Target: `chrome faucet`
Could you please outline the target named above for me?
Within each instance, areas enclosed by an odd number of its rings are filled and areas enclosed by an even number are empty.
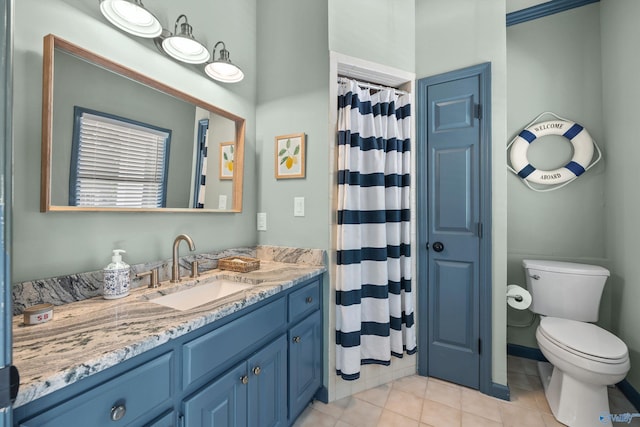
[[[177,283],[181,281],[179,269],[179,253],[178,249],[181,241],[186,241],[191,251],[195,251],[195,246],[192,239],[188,235],[184,234],[179,234],[175,239],[173,245],[173,255],[172,276],[170,282],[173,283]]]

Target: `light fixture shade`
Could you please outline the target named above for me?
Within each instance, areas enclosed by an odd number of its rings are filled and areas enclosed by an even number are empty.
[[[209,63],[205,67],[205,71],[207,75],[213,79],[223,82],[230,83],[234,83],[243,80],[244,74],[240,68],[231,62],[229,58],[229,52],[225,47],[224,43],[220,41],[215,45],[213,53],[215,59],[215,50],[218,45],[222,44],[222,47],[219,58]]]
[[[120,29],[135,36],[147,38],[154,38],[160,35],[162,31],[162,26],[156,17],[146,9],[140,0],[101,0],[100,5],[100,9],[105,18],[115,26]]]
[[[176,21],[174,33],[166,38],[162,42],[162,47],[165,52],[173,58],[182,62],[193,64],[201,64],[206,62],[210,59],[210,55],[206,47],[195,39],[192,34],[192,27],[188,24],[186,15],[180,15]],[[184,23],[180,24],[180,33],[177,32],[178,21],[184,17]]]

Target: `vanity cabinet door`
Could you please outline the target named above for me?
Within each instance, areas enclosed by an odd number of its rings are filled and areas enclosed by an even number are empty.
[[[247,425],[247,412],[248,384],[247,365],[246,361],[241,363],[224,375],[211,383],[184,403],[184,425],[191,427],[242,427]]]
[[[322,383],[322,344],[321,313],[317,311],[296,326],[290,329],[288,336],[289,360],[288,378],[289,386],[289,419],[294,420],[312,399]]]
[[[286,382],[287,354],[286,339],[283,335],[235,367],[230,371],[212,382],[184,403],[184,425],[190,427],[241,427],[245,426],[258,427],[283,427],[287,425],[286,408]]]
[[[252,427],[283,427],[287,425],[286,400],[287,374],[287,347],[286,338],[284,335],[259,351],[248,360],[249,376],[249,402],[248,425]]]

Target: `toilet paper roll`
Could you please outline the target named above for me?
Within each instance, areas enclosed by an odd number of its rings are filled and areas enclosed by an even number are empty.
[[[530,306],[532,301],[532,297],[530,293],[525,289],[520,286],[513,284],[507,285],[507,304],[511,307],[518,310],[522,310],[526,309]]]

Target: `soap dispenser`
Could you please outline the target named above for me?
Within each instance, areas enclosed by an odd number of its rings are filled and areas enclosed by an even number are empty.
[[[104,274],[103,295],[104,299],[115,299],[124,297],[129,294],[130,284],[130,266],[122,261],[121,253],[126,253],[126,251],[121,249],[113,250],[112,262],[103,270]]]

